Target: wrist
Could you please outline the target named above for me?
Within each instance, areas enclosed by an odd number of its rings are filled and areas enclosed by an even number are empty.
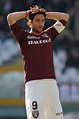
[[[48,18],[48,14],[50,13],[46,12],[46,18]]]
[[[27,18],[27,11],[25,11],[25,18]]]
[[[28,10],[27,10],[25,14],[25,18],[29,19],[29,13],[32,11]]]

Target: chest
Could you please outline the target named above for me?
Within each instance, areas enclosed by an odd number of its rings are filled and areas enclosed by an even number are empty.
[[[25,56],[25,55],[30,56],[32,56],[37,57],[38,55],[43,56],[44,56],[50,53],[51,51],[52,53],[52,40],[46,33],[40,36],[31,35],[27,35],[26,38],[21,47],[22,54]]]

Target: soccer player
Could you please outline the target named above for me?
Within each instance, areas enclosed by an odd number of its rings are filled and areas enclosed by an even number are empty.
[[[64,29],[67,22],[69,18],[69,16],[67,13],[55,12],[46,12],[46,10],[36,5],[32,7],[30,7],[30,10],[11,13],[7,16],[7,20],[9,25],[12,32],[16,38],[17,42],[18,42],[24,63],[24,67],[25,85],[25,101],[27,117],[29,119],[63,119],[63,113],[61,103],[59,97],[59,92],[56,80],[55,72],[54,68],[53,57],[53,41],[56,36]],[[19,25],[18,20],[22,19],[23,18],[27,18],[28,20],[28,25],[30,28],[31,29],[30,32],[23,30],[23,28]],[[49,19],[56,20],[56,23],[45,30],[43,30],[46,18]]]

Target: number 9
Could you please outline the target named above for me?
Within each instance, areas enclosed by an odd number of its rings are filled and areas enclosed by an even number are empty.
[[[32,105],[33,110],[36,110],[38,106],[37,107],[37,103],[38,102],[34,101],[33,100]]]

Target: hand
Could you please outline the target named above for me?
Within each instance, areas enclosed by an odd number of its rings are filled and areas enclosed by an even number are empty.
[[[32,14],[38,12],[39,8],[36,4],[35,7],[32,8],[31,6],[30,9],[32,13]]]
[[[30,12],[33,13],[39,12],[38,11],[38,6],[36,4],[34,8],[30,7],[30,8],[31,9],[26,11],[26,14],[25,19],[26,17],[29,21],[29,16]]]

